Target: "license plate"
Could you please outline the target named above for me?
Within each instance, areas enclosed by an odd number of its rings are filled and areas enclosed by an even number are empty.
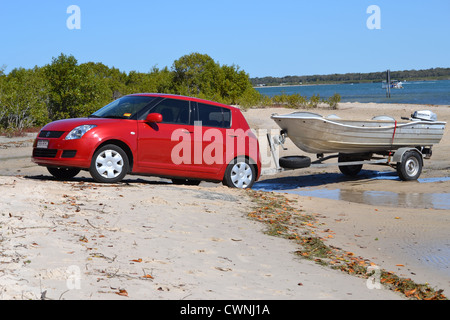
[[[38,140],[37,142],[37,146],[35,147],[40,148],[46,149],[47,147],[48,149],[48,140]]]

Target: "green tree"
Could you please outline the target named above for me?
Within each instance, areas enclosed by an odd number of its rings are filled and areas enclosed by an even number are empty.
[[[218,82],[220,75],[220,67],[212,58],[205,54],[195,53],[191,53],[191,54],[183,56],[177,60],[175,60],[172,67],[173,73],[173,88],[174,92],[182,95],[195,96],[210,99],[218,94]]]
[[[27,127],[40,126],[48,121],[48,116],[45,103],[46,97],[46,90],[45,81],[41,69],[36,67],[28,70],[22,68],[14,69],[6,76],[1,76],[0,93],[0,105],[2,110],[0,112],[0,122],[2,127],[9,130],[20,131]]]
[[[84,116],[88,115],[103,105],[109,92],[104,83],[100,82],[96,76],[95,71],[87,64],[79,66],[77,60],[72,56],[62,54],[57,58],[53,58],[52,63],[44,67],[44,70],[49,87],[48,96],[48,110],[51,121],[64,118]]]
[[[209,55],[197,53],[191,53],[191,54],[183,56],[174,62],[172,68],[172,92],[179,94],[198,97],[229,104],[244,104],[248,106],[252,104],[256,105],[260,97],[259,93],[253,88],[248,74],[235,65],[230,66],[226,65],[221,65],[213,60]]]

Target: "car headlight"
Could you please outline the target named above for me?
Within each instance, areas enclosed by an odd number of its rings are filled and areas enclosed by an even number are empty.
[[[65,140],[70,140],[79,139],[83,137],[83,135],[93,128],[97,126],[95,125],[82,125],[75,128],[71,131],[69,133],[66,137]]]

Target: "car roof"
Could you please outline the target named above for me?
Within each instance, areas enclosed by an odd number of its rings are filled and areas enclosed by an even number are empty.
[[[233,106],[228,105],[212,101],[194,97],[185,96],[173,94],[155,93],[137,93],[133,94],[130,94],[126,96],[144,96],[155,97],[170,98],[182,100],[193,101],[201,103],[211,104],[214,105],[229,108],[238,109],[240,109]]]

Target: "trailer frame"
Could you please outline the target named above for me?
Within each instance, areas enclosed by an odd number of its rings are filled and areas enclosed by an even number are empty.
[[[280,159],[284,158],[278,156],[277,148],[282,147],[285,151],[284,143],[287,137],[286,132],[280,131],[279,135],[266,134],[271,155],[275,164],[275,168],[266,168],[261,171],[262,176],[275,174],[290,170],[295,170],[305,168],[320,168],[338,166],[341,172],[346,175],[353,176],[357,175],[361,169],[363,165],[382,165],[391,167],[397,170],[400,179],[406,181],[413,180],[417,180],[422,171],[423,163],[423,159],[429,159],[431,156],[431,147],[427,146],[419,146],[403,147],[396,150],[387,150],[381,153],[379,152],[357,153],[347,154],[341,153],[324,156],[324,154],[317,154],[317,160],[311,161],[309,165],[305,165],[305,161],[297,169],[290,166],[287,168],[280,165]],[[334,158],[338,158],[338,162],[328,163],[324,162]],[[306,156],[298,156],[300,160]],[[362,160],[354,160],[358,158]]]

